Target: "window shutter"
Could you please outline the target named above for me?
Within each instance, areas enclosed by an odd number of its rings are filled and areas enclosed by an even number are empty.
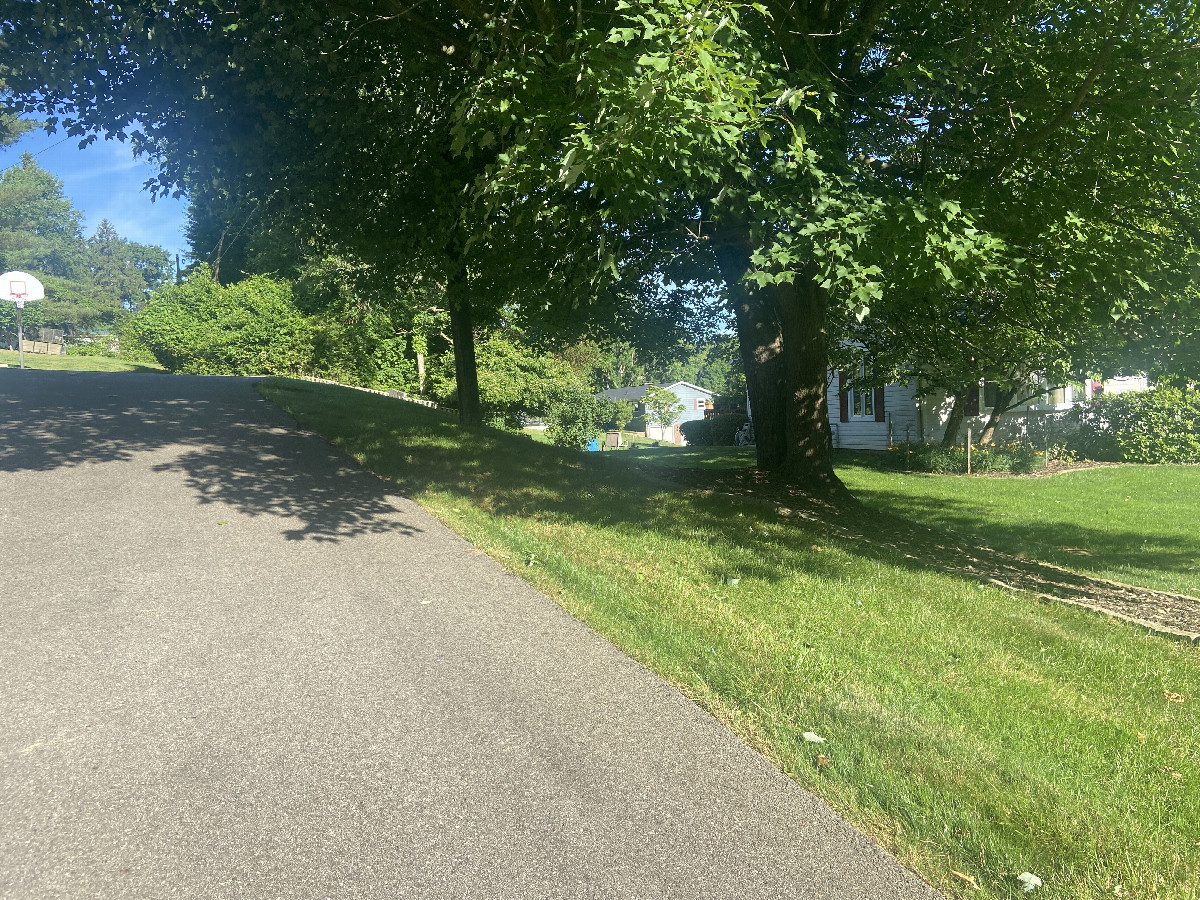
[[[846,389],[846,377],[844,372],[839,369],[838,376],[839,406],[839,420],[844,423],[849,421],[849,400],[848,393]]]
[[[972,417],[980,415],[980,391],[978,385],[974,385],[969,391],[966,400],[966,404],[965,415]]]
[[[885,422],[885,389],[881,387],[874,388],[874,420],[877,422]]]

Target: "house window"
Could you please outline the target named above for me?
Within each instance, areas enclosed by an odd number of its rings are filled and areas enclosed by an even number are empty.
[[[851,388],[848,392],[848,405],[851,418],[875,420],[876,411],[876,390],[869,388]],[[865,378],[865,363],[860,363],[856,373],[852,377],[860,379]]]
[[[849,393],[851,416],[855,418],[869,418],[873,420],[875,415],[874,406],[874,389],[859,390],[851,389]]]
[[[853,377],[844,371],[838,371],[839,411],[840,421],[865,420],[880,422],[885,421],[883,388],[851,388],[849,382],[851,377],[861,378],[865,377],[865,369],[861,364],[858,371]]]

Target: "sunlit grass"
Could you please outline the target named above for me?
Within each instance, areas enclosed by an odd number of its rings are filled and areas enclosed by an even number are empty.
[[[66,371],[125,372],[163,372],[162,367],[152,362],[133,362],[117,358],[89,356],[51,355],[26,352],[24,356],[24,366],[29,369]],[[0,350],[0,365],[6,365],[12,368],[20,368],[20,354],[16,351]]]
[[[724,496],[705,496],[669,486],[617,462],[623,454],[569,453],[496,431],[464,431],[446,414],[358,392],[282,380],[264,384],[263,393],[406,492],[457,531],[674,684],[947,893],[957,896],[1024,897],[1015,876],[1029,870],[1045,880],[1039,898],[1196,898],[1200,866],[1200,650],[1085,611],[938,574],[882,546],[838,538],[834,528]],[[808,730],[827,739],[823,745],[804,740]],[[976,880],[977,891],[953,871]]]
[[[1200,466],[1151,466],[1129,465],[1076,470],[1036,478],[997,478],[893,472],[864,460],[848,460],[837,469],[842,479],[864,503],[901,516],[975,536],[989,547],[1126,583],[1200,597]]]

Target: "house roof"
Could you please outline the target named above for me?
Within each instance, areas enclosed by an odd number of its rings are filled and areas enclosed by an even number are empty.
[[[611,389],[600,392],[595,396],[604,397],[616,401],[626,400],[641,401],[645,396],[650,385],[644,384],[637,386]],[[712,397],[713,392],[686,381],[676,381],[668,383],[660,383],[652,386],[669,389],[679,385],[683,385]]]
[[[678,385],[682,385],[710,396],[714,396],[714,392],[690,382],[679,380],[669,384],[659,385],[661,387],[672,388]]]

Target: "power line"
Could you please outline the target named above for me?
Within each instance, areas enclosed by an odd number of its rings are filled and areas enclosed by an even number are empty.
[[[67,135],[67,136],[56,142],[32,154],[35,157],[39,156],[44,153],[60,145],[73,138],[73,135]]]

